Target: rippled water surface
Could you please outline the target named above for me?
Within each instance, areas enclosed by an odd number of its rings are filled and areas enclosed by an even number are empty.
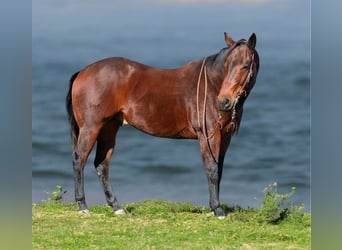
[[[309,1],[284,1],[272,3],[246,4],[219,3],[211,4],[163,3],[147,4],[104,1],[51,1],[33,0],[33,13],[32,146],[32,201],[39,202],[47,198],[46,192],[52,192],[58,184],[67,190],[66,199],[73,202],[73,181],[71,161],[71,146],[64,102],[70,76],[88,64],[105,57],[122,56],[156,67],[169,68],[177,67],[189,61],[216,53],[225,46],[222,32],[227,31],[234,39],[248,38],[253,31],[257,34],[257,47],[260,57],[260,69],[257,82],[245,105],[243,118],[239,134],[234,136],[225,160],[221,189],[221,201],[230,204],[238,204],[245,207],[259,205],[265,186],[277,181],[279,192],[289,192],[293,185],[298,189],[292,200],[296,204],[305,203],[306,209],[310,211],[310,38]],[[126,125],[119,130],[116,151],[112,159],[110,174],[113,187],[121,203],[150,199],[164,199],[192,202],[201,205],[208,205],[208,190],[197,141],[164,139],[148,136]],[[106,202],[92,163],[95,155],[91,154],[85,172],[85,185],[86,197],[89,204],[101,204]]]

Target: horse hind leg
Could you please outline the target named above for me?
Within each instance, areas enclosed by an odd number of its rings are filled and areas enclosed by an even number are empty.
[[[98,134],[97,130],[84,128],[81,128],[78,137],[77,141],[77,145],[73,145],[73,152],[72,156],[73,160],[74,180],[75,186],[75,200],[77,204],[78,202],[79,208],[80,213],[90,214],[86,203],[84,189],[84,168],[86,164],[89,154],[93,147],[95,143]]]
[[[113,120],[109,122],[102,128],[97,140],[97,145],[96,154],[94,162],[98,177],[102,185],[108,205],[112,207],[115,214],[126,214],[122,208],[113,192],[109,177],[109,173],[110,159],[114,151],[116,135],[120,125],[117,121]]]

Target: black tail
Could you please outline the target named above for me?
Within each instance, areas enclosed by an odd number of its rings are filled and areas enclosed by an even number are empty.
[[[77,144],[77,143],[79,132],[79,128],[76,122],[73,110],[72,103],[72,97],[71,92],[73,83],[77,76],[78,76],[79,72],[77,72],[70,77],[69,90],[66,97],[66,108],[68,116],[68,120],[70,125],[71,137],[72,142],[74,148]]]

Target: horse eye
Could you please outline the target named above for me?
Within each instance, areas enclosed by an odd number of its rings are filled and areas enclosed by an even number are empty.
[[[244,64],[242,68],[242,69],[246,70],[249,69],[249,65],[248,64]]]

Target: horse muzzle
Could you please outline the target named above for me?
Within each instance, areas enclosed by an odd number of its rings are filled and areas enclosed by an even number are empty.
[[[234,106],[234,102],[232,102],[227,98],[226,97],[221,100],[217,97],[217,104],[220,111],[224,111],[227,112],[231,110],[232,110],[233,106]]]
[[[224,111],[227,112],[238,109],[243,105],[245,97],[246,97],[246,93],[245,91],[237,95],[233,101],[231,101],[226,97],[221,100],[217,97],[217,104],[220,111]]]

